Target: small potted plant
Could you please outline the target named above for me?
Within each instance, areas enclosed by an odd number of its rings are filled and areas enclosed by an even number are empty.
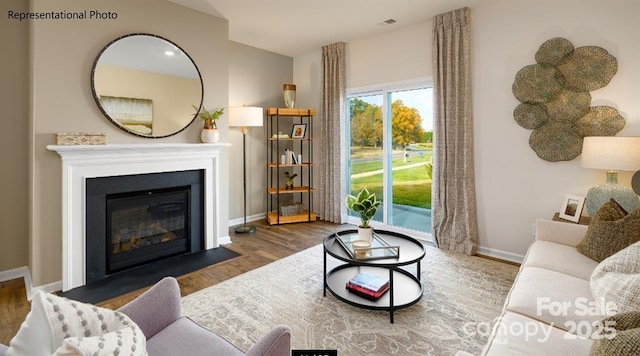
[[[207,143],[215,143],[219,142],[219,133],[217,129],[217,121],[224,112],[224,108],[214,111],[208,111],[204,106],[204,105],[199,108],[194,105],[192,105],[196,112],[197,117],[203,120],[204,124],[203,129],[201,133],[201,141]]]
[[[373,234],[373,230],[368,222],[372,219],[381,203],[377,198],[375,194],[368,191],[368,190],[365,186],[356,196],[352,195],[347,195],[345,202],[347,208],[360,216],[361,223],[358,227],[358,235],[360,240],[371,242]]]
[[[291,174],[289,172],[285,172],[284,174],[286,178],[285,183],[285,190],[293,190],[294,181],[293,180],[297,175],[297,173]]]

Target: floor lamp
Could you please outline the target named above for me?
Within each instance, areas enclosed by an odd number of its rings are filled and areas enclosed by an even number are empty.
[[[248,132],[247,127],[263,126],[263,109],[259,107],[229,107],[229,127],[241,127],[241,131],[243,135],[243,193],[244,215],[244,224],[235,228],[235,233],[250,233],[256,230],[255,226],[247,225],[247,205],[246,201],[247,191],[246,153],[246,136]]]

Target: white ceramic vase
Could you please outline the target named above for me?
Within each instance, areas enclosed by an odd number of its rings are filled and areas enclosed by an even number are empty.
[[[205,143],[218,143],[220,139],[220,134],[218,130],[219,129],[202,129],[200,137],[202,142]]]
[[[364,241],[366,241],[370,243],[372,242],[373,234],[373,229],[372,227],[368,227],[364,228],[365,227],[358,226],[357,231],[358,229],[358,239]]]

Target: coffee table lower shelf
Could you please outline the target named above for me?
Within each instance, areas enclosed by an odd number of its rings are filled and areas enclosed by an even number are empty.
[[[325,295],[327,290],[338,299],[348,304],[358,307],[374,310],[384,310],[390,312],[390,322],[393,323],[394,319],[394,311],[414,305],[421,299],[423,292],[421,282],[409,272],[399,268],[391,268],[372,266],[357,266],[348,264],[344,264],[330,270],[325,277]],[[346,284],[349,280],[359,273],[367,273],[377,275],[386,278],[390,277],[390,270],[393,272],[393,277],[390,290],[377,300],[373,301],[357,295],[348,291]],[[390,301],[393,296],[393,303]]]

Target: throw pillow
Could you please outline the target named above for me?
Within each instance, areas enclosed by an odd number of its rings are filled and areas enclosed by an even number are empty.
[[[147,355],[143,348],[139,348],[141,343],[144,339],[142,332],[133,325],[131,325],[121,330],[112,332],[100,336],[86,337],[71,337],[64,340],[63,345],[51,356],[103,356],[126,355]]]
[[[592,219],[589,225],[584,238],[576,247],[578,251],[596,261],[600,262],[624,248],[635,242],[640,241],[640,208],[628,214],[613,198],[602,206],[601,206]]]
[[[640,311],[640,242],[636,242],[604,260],[593,270],[590,280],[590,286],[594,299],[609,306],[614,305],[619,313],[633,311]]]
[[[589,355],[594,356],[640,355],[640,312],[629,312],[615,315],[602,320],[602,333],[594,335],[594,341],[591,347]]]
[[[65,339],[76,337],[88,338],[122,330],[133,327],[138,335],[143,335],[138,326],[127,316],[120,312],[98,307],[92,305],[70,300],[51,294],[39,291],[34,295],[31,305],[31,310],[15,337],[11,341],[10,346],[6,353],[6,356],[28,355],[32,356],[51,355],[62,345]],[[146,355],[146,341],[144,337],[139,337],[135,340],[130,340],[136,344],[136,352],[127,352],[127,354],[140,355]]]
[[[38,292],[32,297],[31,308],[25,320],[22,324],[15,337],[11,340],[9,348],[6,352],[6,356],[32,355],[37,356],[51,355],[57,348],[53,339],[53,335],[50,331],[47,315],[44,304],[41,300],[44,296],[44,293]]]

